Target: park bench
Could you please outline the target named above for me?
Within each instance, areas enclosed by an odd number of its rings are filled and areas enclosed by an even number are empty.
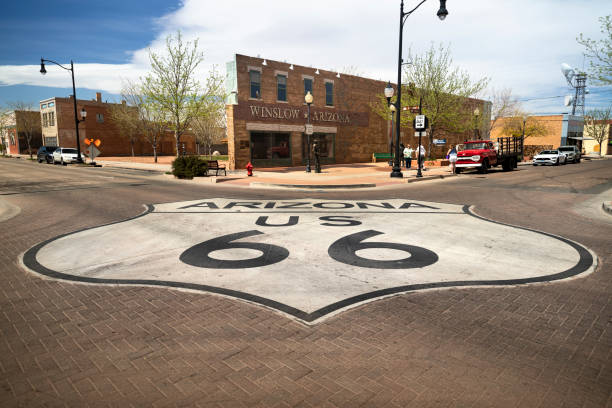
[[[223,170],[225,176],[226,174],[226,169],[225,165],[220,165],[218,161],[216,160],[209,160],[208,162],[207,171],[215,170],[216,172],[216,174],[214,175],[218,176],[218,174],[219,170]]]
[[[377,159],[384,159],[389,160],[393,159],[394,156],[392,154],[386,153],[373,153],[372,158],[372,162],[375,163],[377,162]]]

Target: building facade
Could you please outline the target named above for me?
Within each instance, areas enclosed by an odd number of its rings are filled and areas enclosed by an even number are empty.
[[[312,140],[319,146],[322,164],[365,162],[371,161],[373,153],[390,152],[391,132],[391,122],[374,111],[373,107],[380,104],[380,98],[388,82],[374,80],[330,71],[236,54],[234,61],[227,63],[226,83],[228,96],[226,108],[228,151],[229,168],[244,168],[249,161],[256,167],[295,166],[305,165],[308,150],[305,126],[308,120],[308,108],[304,98],[307,92],[312,93],[313,99],[310,109],[310,122],[313,126]],[[466,139],[471,132],[464,134],[452,134],[436,129],[439,138],[453,144]],[[414,135],[414,129],[402,128],[400,136],[401,143],[416,145],[418,140]],[[439,146],[438,150],[445,153],[448,146]],[[423,145],[429,144],[425,138]],[[484,105],[484,101],[477,102]]]
[[[604,126],[603,130],[605,135],[605,139],[601,142],[601,150],[600,148],[600,144],[595,140],[591,138],[589,139],[585,139],[583,144],[584,150],[586,154],[612,155],[612,120],[608,120],[607,122],[601,121],[596,121],[594,125],[598,127],[593,129],[593,125],[589,124],[585,125],[585,135],[592,136],[594,133],[599,131],[599,127]]]
[[[527,130],[524,142],[526,156],[531,156],[541,150],[558,148],[559,146],[570,145],[576,145],[581,150],[585,140],[584,133],[584,118],[580,116],[565,114],[557,115],[536,115],[530,116],[525,120],[527,129],[531,126],[539,128],[541,133],[536,136],[530,136]],[[491,138],[494,139],[498,137],[507,136],[504,131],[506,122],[513,121],[517,121],[517,118],[504,118],[497,118],[496,126],[491,133]]]
[[[2,116],[2,133],[0,136],[0,143],[4,145],[7,154],[11,155],[26,154],[32,153],[36,154],[38,149],[42,144],[41,124],[39,118],[41,114],[37,111],[13,110]],[[28,146],[28,137],[30,138],[29,147]]]
[[[79,119],[83,108],[87,113],[85,121],[79,124],[79,135],[82,152],[86,150],[84,139],[98,139],[102,142],[99,148],[101,152],[100,156],[124,156],[131,155],[131,145],[129,140],[123,136],[118,128],[113,122],[110,113],[110,109],[113,103],[103,102],[101,93],[97,92],[95,100],[77,100],[77,110]],[[76,136],[73,97],[66,98],[54,97],[40,102],[40,118],[42,126],[42,137],[44,145],[76,148]],[[157,155],[176,155],[176,150],[174,138],[171,132],[167,132],[158,142]],[[153,155],[153,146],[140,134],[134,143],[134,155]],[[185,145],[185,152],[196,152],[196,146],[192,135],[184,135],[181,140]]]

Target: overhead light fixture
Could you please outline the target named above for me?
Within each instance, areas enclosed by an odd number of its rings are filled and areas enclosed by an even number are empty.
[[[340,78],[340,73],[338,72],[336,76],[338,78]]]
[[[318,68],[315,72],[315,74],[319,75],[320,73]]]
[[[267,64],[266,59],[264,59],[262,65],[266,66]]]
[[[292,63],[289,68],[290,70],[294,70],[294,67]]]

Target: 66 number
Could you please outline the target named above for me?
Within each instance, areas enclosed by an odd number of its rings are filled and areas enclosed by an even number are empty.
[[[438,257],[434,252],[424,248],[407,244],[380,242],[362,242],[368,239],[384,233],[374,230],[367,230],[348,235],[335,241],[328,249],[329,256],[336,261],[352,266],[383,269],[398,269],[419,268],[427,266],[437,262]],[[289,256],[289,252],[286,248],[276,245],[264,243],[244,242],[233,242],[240,239],[263,234],[257,230],[248,231],[230,234],[205,241],[189,248],[180,255],[180,260],[192,266],[215,269],[232,269],[261,267],[281,262]],[[377,248],[393,249],[406,252],[409,256],[405,258],[396,260],[377,260],[361,257],[355,253],[360,250]],[[239,260],[225,260],[212,258],[209,254],[215,251],[242,248],[257,250],[262,253],[259,257]]]

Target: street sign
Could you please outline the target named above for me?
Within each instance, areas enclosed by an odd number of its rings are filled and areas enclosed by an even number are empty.
[[[420,109],[419,110],[419,106],[407,106],[403,107],[404,112],[405,111],[408,111],[412,113],[419,113]]]
[[[415,127],[414,125],[415,130],[422,130],[426,129],[426,119],[425,115],[417,115],[415,118]]]
[[[415,133],[415,137],[420,137],[418,136],[424,137],[428,136],[427,135],[426,131],[416,131]]]
[[[305,133],[308,135],[312,135],[313,133],[313,125],[311,124],[306,124],[305,127]]]
[[[442,145],[446,144],[446,139],[435,139],[434,137],[433,142],[433,144],[438,145]]]
[[[96,148],[96,146],[92,144],[89,147],[85,152],[92,161],[100,154],[100,150]]]

